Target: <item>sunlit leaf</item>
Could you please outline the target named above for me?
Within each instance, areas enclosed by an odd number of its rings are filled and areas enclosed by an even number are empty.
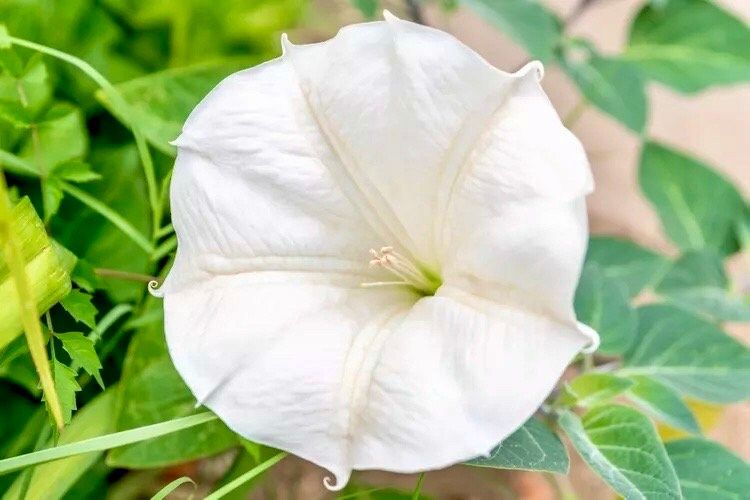
[[[653,426],[647,417],[628,407],[616,405],[608,405],[594,408],[581,419],[570,411],[565,411],[559,418],[560,425],[570,439],[574,447],[589,466],[618,493],[628,500],[651,498],[681,499],[680,489],[675,471]]]
[[[750,33],[747,24],[713,2],[702,0],[670,0],[665,2],[647,2],[635,19],[631,29],[629,45],[624,56],[637,64],[648,76],[682,92],[696,92],[714,85],[723,85],[750,80]]]
[[[651,142],[644,145],[640,161],[639,179],[642,190],[654,207],[668,236],[682,250],[715,249],[724,254],[735,252],[738,247],[735,235],[735,224],[744,214],[745,204],[737,189],[728,181],[710,168],[696,160],[662,145]]]
[[[74,410],[77,410],[76,397],[76,393],[82,389],[76,380],[77,372],[53,358],[52,363],[52,369],[55,388],[59,398],[65,423],[70,422]]]
[[[104,385],[100,373],[102,366],[98,356],[94,347],[94,342],[79,332],[70,332],[66,333],[56,333],[56,338],[60,340],[64,349],[69,355],[72,361],[83,369],[87,373],[92,376],[103,389]]]
[[[671,426],[696,434],[700,434],[700,428],[696,419],[691,410],[675,391],[651,378],[643,376],[634,376],[630,378],[635,384],[628,390],[628,397],[642,409],[659,420]]]
[[[750,397],[750,350],[734,339],[723,333],[715,324],[672,306],[662,305],[651,305],[638,309],[639,322],[637,339],[632,349],[625,357],[625,366],[621,373],[625,375],[643,375],[650,376],[683,393],[712,402],[729,402],[742,400]]]
[[[623,393],[633,385],[632,381],[611,374],[590,372],[581,375],[569,382],[565,383],[563,390],[558,400],[562,404],[569,406],[575,405],[583,407],[591,407],[608,401],[614,397]]]
[[[469,465],[505,469],[535,470],[566,474],[569,467],[569,459],[565,448],[558,437],[544,424],[533,417],[490,452],[489,457],[479,457],[465,463]]]
[[[685,500],[727,499],[744,499],[750,491],[750,466],[746,461],[732,453],[717,443],[697,438],[690,438],[666,443],[666,449],[677,473],[682,491]]]
[[[60,304],[75,320],[83,323],[91,328],[95,328],[97,309],[91,302],[92,296],[78,290],[72,290],[68,295],[61,300]]]

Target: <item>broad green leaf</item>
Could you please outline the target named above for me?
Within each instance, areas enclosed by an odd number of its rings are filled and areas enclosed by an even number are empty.
[[[94,347],[94,342],[79,332],[69,332],[67,333],[56,333],[55,337],[61,341],[64,349],[69,355],[72,361],[95,379],[102,389],[104,389],[104,384],[101,378],[100,371],[102,366]]]
[[[714,85],[723,85],[747,81],[750,77],[750,31],[747,24],[712,2],[704,0],[670,0],[660,5],[647,3],[636,17],[631,29],[629,44],[625,57],[637,64],[648,77],[659,81],[681,92],[696,92]]]
[[[569,460],[566,450],[559,438],[544,424],[535,418],[531,418],[521,427],[491,451],[489,457],[479,457],[467,462],[468,465],[505,469],[512,469],[545,471],[563,474],[568,472]]]
[[[70,423],[73,411],[77,409],[76,400],[76,392],[80,391],[81,387],[76,380],[77,372],[53,358],[52,363],[52,370],[55,388],[59,398],[65,424]]]
[[[630,379],[635,383],[628,391],[628,397],[642,409],[659,420],[673,427],[695,434],[700,434],[700,427],[691,410],[678,394],[668,387],[648,377],[642,376],[634,376]]]
[[[735,455],[717,443],[698,438],[688,438],[667,443],[666,450],[675,468],[685,500],[725,499],[729,500],[746,498],[750,490],[750,465],[741,458]]]
[[[750,350],[734,339],[723,333],[715,324],[672,306],[664,305],[650,305],[638,309],[639,317],[638,336],[633,348],[625,357],[625,365],[619,374],[626,375],[644,375],[653,377],[682,393],[711,402],[726,403],[750,398]]]
[[[93,266],[142,273],[150,272],[148,256],[116,227],[96,213],[67,196],[52,224],[52,231],[64,245]],[[98,182],[84,184],[81,188],[121,215],[140,232],[144,234],[149,231],[149,211],[145,183],[134,145],[119,147],[102,147],[94,149],[89,156],[89,161],[103,178]],[[142,295],[144,287],[141,283],[118,280],[102,280],[102,286],[116,302],[135,301]]]
[[[728,289],[728,283],[721,258],[712,251],[689,251],[682,255],[672,266],[656,288],[657,292],[665,296],[667,300],[678,306],[719,320],[738,321],[750,321],[750,304],[740,296],[732,294]]]
[[[646,122],[648,105],[645,90],[645,83],[639,71],[631,63],[615,57],[604,57],[592,52],[582,57],[575,57],[576,50],[565,51],[560,65],[575,83],[587,101],[622,123],[633,131],[640,133],[644,130]]]
[[[88,137],[80,110],[70,104],[58,103],[47,111],[36,125],[37,133],[35,137],[29,136],[23,144],[19,156],[27,160],[38,167],[41,172],[48,173],[59,163],[83,157],[88,149]]]
[[[598,351],[602,353],[611,355],[624,353],[634,341],[637,324],[637,315],[630,305],[627,291],[620,281],[606,277],[599,265],[595,263],[590,263],[585,266],[579,282],[575,297],[575,308],[578,319],[598,332],[600,336],[601,342]]]
[[[84,323],[87,327],[94,328],[96,325],[96,315],[98,311],[91,301],[92,296],[79,290],[72,290],[69,294],[62,299],[60,303],[65,310],[77,321]]]
[[[52,91],[47,68],[42,59],[38,57],[31,57],[17,77],[6,73],[0,74],[0,100],[7,102],[14,102],[25,107],[30,116],[35,117],[42,109],[48,105],[52,96]],[[4,147],[11,147],[8,143]],[[25,100],[26,106],[22,105]]]
[[[103,452],[99,451],[95,451],[47,464],[39,465],[33,469],[25,498],[34,499],[56,500],[62,498],[75,483],[80,478],[99,460]],[[58,442],[58,446],[71,444],[82,440],[106,434],[113,431],[114,390],[109,390],[96,397],[78,412],[61,434]],[[21,490],[21,480],[17,479],[9,491],[3,496],[3,500],[16,500]]]
[[[179,136],[184,122],[190,112],[207,93],[226,76],[250,65],[249,59],[241,59],[167,70],[122,83],[116,86],[132,108],[133,118],[139,124],[147,139],[159,150],[171,156],[175,155],[175,148],[168,144]],[[96,95],[112,113],[117,114],[117,110],[113,108],[100,90]]]
[[[196,412],[194,398],[173,366],[167,352],[163,334],[163,324],[160,320],[141,329],[130,343],[121,380],[117,416],[118,429],[126,429],[162,421]],[[109,453],[107,461],[110,466],[132,468],[147,468],[174,464],[215,454],[237,444],[237,437],[219,421],[211,421],[201,426],[157,439],[120,448]],[[161,302],[150,298],[147,304],[158,311],[161,307]]]
[[[590,238],[586,260],[587,264],[592,263],[598,264],[602,273],[606,278],[621,283],[627,290],[628,296],[632,298],[645,288],[656,284],[669,265],[667,259],[630,241],[613,237],[603,236],[594,236]]]
[[[36,213],[28,198],[24,198],[13,208],[11,229],[21,244],[21,253],[27,263],[26,270],[33,294],[36,298],[38,313],[43,313],[56,303],[70,291],[70,271],[61,260],[56,249],[47,236],[43,223]],[[0,304],[4,305],[0,309],[0,349],[22,333],[19,304],[14,282],[10,279],[8,266],[0,254]]]
[[[648,418],[631,408],[618,405],[608,405],[594,408],[581,419],[570,411],[563,412],[559,419],[559,424],[568,436],[574,447],[590,467],[618,493],[628,500],[634,499],[641,500],[648,498],[681,499],[680,489],[675,471],[655,430]]]
[[[19,449],[19,445],[16,441],[23,433],[23,431],[28,422],[34,419],[38,403],[35,398],[30,398],[20,394],[17,389],[13,384],[1,380],[0,385],[0,400],[3,401],[3,417],[0,421],[0,457],[8,457],[23,451],[23,448]],[[4,356],[4,351],[0,356]]]
[[[71,160],[55,165],[49,175],[51,175],[61,179],[76,182],[88,182],[100,179],[101,175],[93,171],[90,164],[77,160]]]
[[[732,184],[710,168],[696,160],[656,143],[651,142],[644,145],[640,161],[639,179],[642,190],[654,207],[668,236],[682,250],[716,249],[724,255],[738,250],[734,228],[737,221],[744,216],[745,205],[743,199]]]
[[[552,59],[554,55],[554,50],[558,43],[561,35],[559,20],[537,0],[460,0],[463,4],[473,9],[482,17],[524,47],[532,57],[545,61]]]
[[[589,372],[581,375],[564,385],[563,391],[558,401],[563,404],[569,406],[575,405],[585,407],[589,407],[601,404],[626,391],[634,384],[628,379],[619,377],[615,375],[604,373]]]

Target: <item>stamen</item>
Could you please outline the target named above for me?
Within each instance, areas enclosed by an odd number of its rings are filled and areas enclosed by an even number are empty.
[[[427,295],[432,295],[441,284],[428,276],[408,258],[397,252],[390,246],[384,246],[378,252],[374,249],[370,249],[370,253],[373,257],[369,262],[371,266],[378,266],[382,267],[401,279],[403,281],[390,281],[367,283],[362,284],[363,287],[403,285],[410,286]]]

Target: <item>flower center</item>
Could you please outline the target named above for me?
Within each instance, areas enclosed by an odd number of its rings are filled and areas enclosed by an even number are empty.
[[[379,266],[401,279],[397,281],[389,281],[364,283],[361,285],[365,287],[380,286],[409,286],[413,288],[423,295],[433,295],[441,284],[440,278],[427,270],[415,264],[410,259],[395,251],[391,246],[384,246],[378,251],[374,249],[370,249],[370,253],[373,258],[369,261],[370,266]]]

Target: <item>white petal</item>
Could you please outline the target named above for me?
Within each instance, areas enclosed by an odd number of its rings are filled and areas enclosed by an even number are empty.
[[[167,340],[176,366],[197,398],[221,417],[234,430],[252,440],[284,449],[328,468],[336,477],[335,488],[344,487],[352,469],[374,469],[407,472],[444,467],[485,453],[520,426],[538,408],[585,339],[563,324],[451,290],[421,300],[404,289],[362,289],[346,278],[335,284],[286,273],[255,273],[226,278],[220,286],[201,285],[166,295]]]
[[[592,189],[591,175],[583,148],[576,138],[564,128],[536,79],[524,78],[480,141],[461,171],[457,174],[440,220],[443,280],[446,284],[479,294],[500,304],[516,305],[574,324],[572,302],[587,244],[587,222],[584,195]]]
[[[387,16],[387,21],[344,27],[335,38],[319,44],[295,46],[284,39],[285,58],[294,67],[311,112],[361,190],[368,206],[387,224],[393,239],[383,244],[401,244],[427,266],[438,266],[434,241],[433,215],[441,202],[440,187],[464,160],[494,114],[501,108],[521,77],[538,78],[541,68],[535,62],[514,76],[497,70],[450,35],[440,31]]]

